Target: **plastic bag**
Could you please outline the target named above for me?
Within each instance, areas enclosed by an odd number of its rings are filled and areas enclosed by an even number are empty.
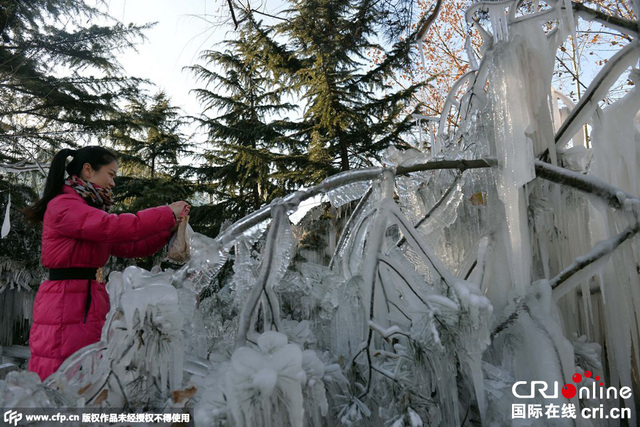
[[[169,243],[169,247],[167,255],[167,258],[173,262],[184,264],[190,259],[190,240],[193,233],[193,230],[188,223],[189,216],[185,216],[183,220],[180,223],[177,230],[171,238]]]

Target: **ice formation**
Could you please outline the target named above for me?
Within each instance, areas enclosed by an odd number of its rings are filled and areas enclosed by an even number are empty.
[[[191,260],[178,271],[144,271],[133,267],[110,275],[108,286],[112,303],[101,341],[74,354],[44,385],[27,373],[12,374],[0,384],[0,407],[23,405],[122,407],[135,410],[192,410],[197,425],[265,426],[376,425],[408,426],[473,424],[512,425],[512,405],[520,402],[511,390],[517,381],[571,382],[573,374],[595,374],[606,379],[607,385],[640,388],[640,305],[638,232],[640,207],[638,173],[640,158],[637,113],[640,109],[640,91],[636,87],[604,109],[597,103],[640,54],[637,41],[632,41],[611,59],[576,105],[550,87],[556,48],[576,29],[570,1],[547,1],[549,8],[519,10],[520,1],[476,2],[469,12],[486,10],[488,27],[474,24],[484,38],[483,55],[476,68],[463,76],[447,99],[431,153],[388,151],[385,167],[350,171],[276,201],[231,226],[214,240],[196,233],[191,238]],[[311,262],[297,258],[299,247],[288,217],[303,201],[322,194],[348,219],[339,223],[341,233],[329,262]],[[537,396],[527,403],[631,408],[634,424],[637,398],[622,401]],[[397,171],[437,161],[438,169],[402,174]],[[465,170],[459,166],[471,159],[486,159],[481,169]],[[589,123],[593,148],[582,147],[584,123]],[[558,419],[558,425],[591,425],[588,419]],[[447,125],[454,107],[460,115],[457,127]],[[525,420],[527,425],[546,425],[546,418]],[[455,99],[463,86],[469,89],[461,99]]]

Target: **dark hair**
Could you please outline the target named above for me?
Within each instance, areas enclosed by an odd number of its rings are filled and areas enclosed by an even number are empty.
[[[69,176],[74,175],[80,175],[83,165],[89,163],[93,169],[97,171],[102,167],[118,160],[117,155],[109,149],[97,146],[87,146],[78,150],[68,149],[62,149],[53,157],[45,184],[45,188],[42,197],[32,206],[22,210],[28,219],[34,222],[42,222],[46,208],[49,201],[62,192],[65,178],[65,169]],[[65,166],[66,160],[70,155],[74,158]]]

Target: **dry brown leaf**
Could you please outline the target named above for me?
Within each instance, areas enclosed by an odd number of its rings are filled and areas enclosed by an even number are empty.
[[[83,387],[77,391],[79,395],[85,394],[83,393],[86,392],[92,384],[93,383],[89,383]]]
[[[99,404],[100,404],[106,400],[108,396],[108,389],[103,389],[102,392],[99,393],[94,402],[94,403]]]
[[[197,387],[193,386],[191,386],[187,388],[182,390],[175,390],[172,392],[173,396],[173,401],[177,403],[180,403],[193,397],[197,391]]]

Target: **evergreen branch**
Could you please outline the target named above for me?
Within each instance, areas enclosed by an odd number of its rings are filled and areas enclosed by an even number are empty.
[[[18,173],[34,171],[40,171],[44,173],[42,165],[38,164],[28,164],[24,162],[20,162],[13,164],[8,164],[0,163],[0,172],[4,174],[5,173]]]
[[[352,26],[351,37],[354,40],[360,38],[363,32],[362,27],[364,22],[370,22],[365,20],[368,11],[371,5],[371,0],[364,0],[360,5],[357,15],[354,20],[355,24]]]
[[[284,18],[280,16],[275,15],[264,12],[254,9],[249,8],[249,13],[253,13],[279,20],[286,22],[290,22],[290,20],[286,18]]]
[[[502,322],[491,332],[490,337],[490,341],[493,342],[496,336],[513,324],[517,320],[519,316],[521,311],[529,313],[529,307],[524,303],[519,304],[506,320]]]

